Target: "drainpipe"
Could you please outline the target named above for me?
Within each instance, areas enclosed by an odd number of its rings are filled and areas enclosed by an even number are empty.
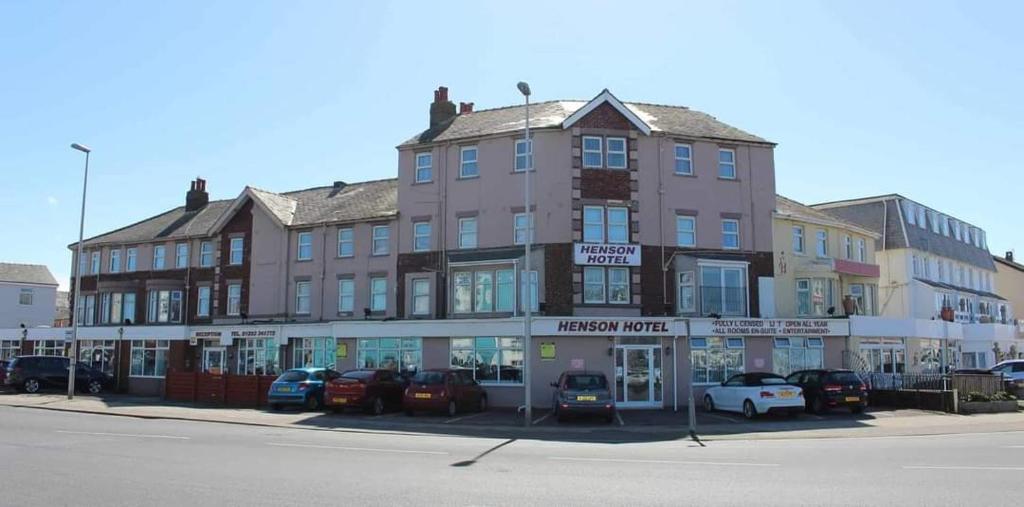
[[[325,224],[321,227],[323,228],[322,237],[322,253],[320,258],[321,264],[321,275],[320,286],[321,284],[320,294],[321,308],[319,321],[325,321],[325,299],[326,269],[327,260],[326,255],[327,233],[327,225]]]
[[[662,215],[664,212],[664,204],[663,169],[663,149],[664,137],[659,137],[658,144],[658,212],[659,232],[660,256],[663,274],[662,281],[663,308],[668,305],[667,288],[667,269],[665,255],[664,220]]]
[[[673,381],[674,385],[673,392],[673,406],[674,412],[678,412],[678,349],[677,351],[678,343],[678,336],[673,336]]]

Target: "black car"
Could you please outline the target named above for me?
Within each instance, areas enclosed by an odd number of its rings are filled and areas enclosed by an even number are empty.
[[[807,409],[814,413],[822,413],[834,408],[847,407],[854,413],[861,413],[868,406],[868,396],[867,387],[858,375],[850,370],[828,369],[814,369],[794,372],[786,378],[788,383],[801,387],[803,391]]]
[[[67,388],[70,366],[70,358],[55,356],[22,356],[11,359],[7,369],[5,384],[28,393],[35,393],[46,388]],[[93,394],[97,394],[109,388],[112,384],[112,377],[83,363],[76,363],[76,373],[75,377],[76,390]]]
[[[615,406],[606,376],[600,372],[576,371],[563,372],[558,381],[551,384],[556,390],[553,396],[553,409],[558,421],[562,423],[569,415],[598,415],[604,418],[606,422],[612,422],[615,415]]]

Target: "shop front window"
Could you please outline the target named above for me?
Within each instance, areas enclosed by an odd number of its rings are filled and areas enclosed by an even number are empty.
[[[7,359],[20,355],[21,343],[19,340],[0,340],[0,360]]]
[[[712,384],[719,383],[736,374],[745,372],[745,343],[742,337],[725,338],[721,337],[690,337],[692,380],[695,384]]]
[[[293,338],[293,368],[335,368],[336,346],[336,340],[332,337],[317,337],[313,338]]]
[[[524,356],[521,337],[469,337],[469,338],[451,338],[451,368],[472,370],[475,381],[484,384],[521,384]]]
[[[115,350],[116,342],[113,340],[79,340],[79,361],[95,369],[108,373],[113,372],[115,367]]]
[[[167,361],[167,357],[169,346],[169,340],[131,340],[131,359],[130,376],[135,377],[164,377],[166,373]]]
[[[415,374],[422,366],[422,339],[417,337],[407,337],[403,338],[361,338],[358,342],[357,367],[362,368],[375,369],[382,368],[402,373]]]
[[[52,356],[65,356],[65,342],[61,340],[44,340],[36,342],[34,355]]]
[[[800,337],[778,337],[774,339],[773,360],[773,372],[785,376],[795,371],[823,368],[823,339],[819,337],[804,338]]]
[[[255,338],[249,338],[238,341],[238,362],[237,375],[275,375],[279,373],[279,348],[275,339]]]

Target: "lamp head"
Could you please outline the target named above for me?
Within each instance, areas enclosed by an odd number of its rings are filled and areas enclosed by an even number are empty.
[[[518,90],[525,96],[530,96],[531,94],[530,86],[524,81],[520,81],[517,85]]]
[[[84,145],[77,143],[72,143],[70,148],[86,153],[90,153],[92,149]]]

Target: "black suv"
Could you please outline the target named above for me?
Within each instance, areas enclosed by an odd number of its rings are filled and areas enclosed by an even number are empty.
[[[789,384],[802,387],[807,409],[814,413],[822,413],[830,409],[840,407],[848,407],[854,413],[861,413],[868,406],[868,396],[867,387],[857,374],[850,370],[826,369],[800,370],[789,375],[786,379]]]
[[[28,393],[35,393],[47,387],[67,389],[70,365],[70,358],[55,356],[22,356],[11,359],[7,369],[7,374],[4,381],[6,385],[11,386]],[[83,363],[77,363],[75,380],[76,390],[93,394],[98,394],[112,385],[112,377]]]

